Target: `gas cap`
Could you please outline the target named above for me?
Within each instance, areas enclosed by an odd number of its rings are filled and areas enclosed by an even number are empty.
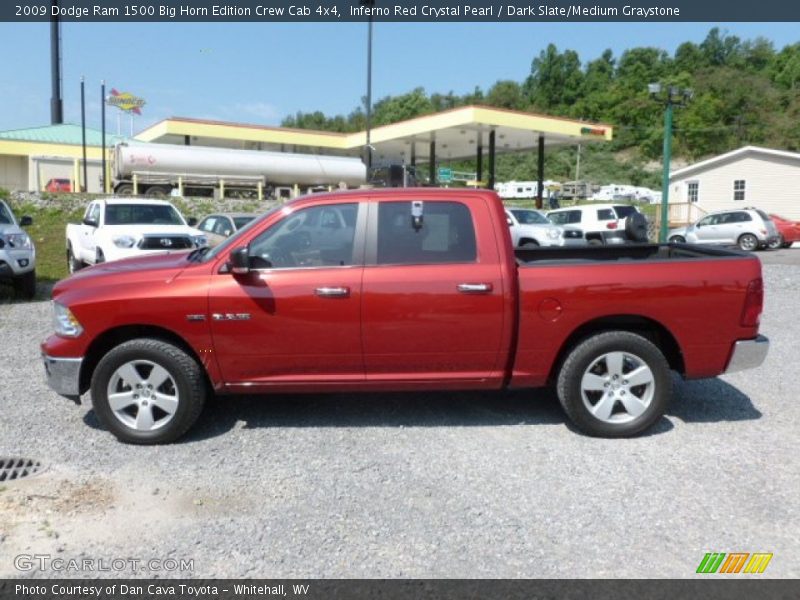
[[[538,307],[538,313],[543,320],[553,322],[557,320],[563,314],[563,308],[560,302],[554,298],[545,298],[540,303]]]

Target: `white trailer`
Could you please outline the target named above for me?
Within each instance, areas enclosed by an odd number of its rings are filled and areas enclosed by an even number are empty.
[[[310,190],[340,187],[356,187],[366,182],[366,167],[359,158],[304,154],[148,143],[120,143],[115,146],[112,164],[112,183],[114,192],[121,195],[143,195],[151,197],[165,196],[176,192],[180,195],[246,195],[262,197],[274,194],[277,188],[285,188]]]

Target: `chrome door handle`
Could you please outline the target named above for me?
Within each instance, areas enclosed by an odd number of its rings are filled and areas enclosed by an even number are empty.
[[[349,297],[350,293],[349,287],[320,287],[315,289],[315,295],[326,298],[336,298]]]
[[[493,289],[492,283],[463,283],[457,285],[457,289],[460,293],[473,294],[490,293]]]

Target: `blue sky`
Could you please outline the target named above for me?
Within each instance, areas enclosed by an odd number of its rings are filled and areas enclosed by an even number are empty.
[[[296,111],[322,110],[329,114],[351,112],[365,92],[366,25],[362,23],[307,24],[67,23],[62,25],[65,120],[80,123],[79,82],[81,74],[87,77],[87,119],[90,125],[100,126],[100,80],[104,78],[109,86],[144,97],[148,103],[134,124],[136,130],[172,115],[274,125]],[[498,79],[522,80],[529,74],[531,61],[549,43],[578,51],[583,62],[598,57],[604,49],[611,48],[617,57],[628,47],[653,46],[672,52],[683,41],[701,42],[713,25],[745,40],[763,36],[779,47],[800,41],[797,23],[607,23],[453,23],[375,23],[373,98],[405,92],[422,85],[427,91],[465,93],[480,85],[485,91]],[[3,58],[0,94],[0,130],[49,124],[49,24],[11,24],[0,25],[0,54]],[[117,130],[116,109],[108,109],[108,130]],[[123,132],[130,126],[123,119]]]

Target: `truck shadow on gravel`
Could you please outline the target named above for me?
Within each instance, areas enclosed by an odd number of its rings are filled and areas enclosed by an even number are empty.
[[[575,432],[574,427],[567,422],[554,391],[549,388],[503,392],[489,392],[322,394],[218,397],[209,402],[195,427],[189,432],[184,441],[200,441],[224,434],[232,429],[241,421],[246,429],[256,428],[385,427],[444,427],[544,425],[565,425]],[[746,394],[719,378],[699,381],[683,381],[675,376],[673,401],[667,411],[667,417],[674,417],[685,423],[705,423],[756,420],[762,416]],[[666,433],[675,427],[669,418],[663,418],[642,437]],[[92,426],[97,427],[95,416],[90,412],[85,420]]]

